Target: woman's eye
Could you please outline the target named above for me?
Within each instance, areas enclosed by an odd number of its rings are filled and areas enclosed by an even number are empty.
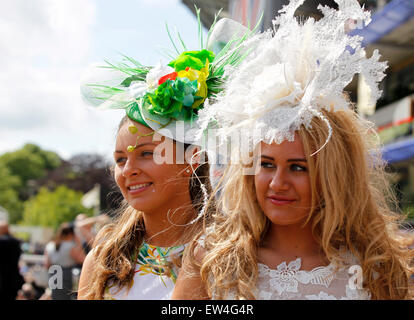
[[[261,167],[266,168],[274,168],[274,165],[270,162],[266,162],[262,161],[261,163]]]
[[[149,151],[144,151],[140,153],[142,154],[141,155],[142,157],[153,156],[153,152]]]
[[[307,171],[307,168],[303,166],[296,164],[292,164],[291,166],[291,170],[294,171]]]
[[[115,161],[117,164],[121,164],[126,161],[126,158],[124,157],[119,157],[121,158],[116,158]]]

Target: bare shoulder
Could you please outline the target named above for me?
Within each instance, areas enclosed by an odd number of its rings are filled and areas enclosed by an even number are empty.
[[[95,248],[91,250],[90,250],[88,254],[86,255],[82,268],[82,272],[88,270],[90,271],[93,267],[96,259],[96,248]]]
[[[78,299],[81,300],[85,299],[85,297],[90,280],[92,273],[93,275],[96,259],[96,248],[93,248],[87,255],[83,263],[80,277],[79,282]]]

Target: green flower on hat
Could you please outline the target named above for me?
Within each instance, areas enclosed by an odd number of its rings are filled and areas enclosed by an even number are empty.
[[[198,9],[197,9],[200,49],[196,51],[189,51],[178,32],[179,45],[173,40],[167,26],[167,32],[176,53],[166,52],[172,59],[167,65],[144,66],[132,57],[124,56],[123,61],[116,64],[108,62],[106,66],[101,67],[116,72],[108,78],[104,78],[101,82],[84,84],[85,91],[93,101],[94,105],[98,105],[103,108],[125,109],[128,117],[147,127],[157,130],[164,128],[176,121],[182,120],[191,124],[195,121],[207,98],[212,99],[224,89],[225,78],[224,73],[225,67],[238,65],[247,55],[247,49],[242,48],[244,41],[256,32],[259,24],[252,30],[246,29],[242,34],[226,39],[226,45],[216,52],[211,51],[214,46],[214,41],[217,37],[213,30],[216,24],[217,14],[204,42],[203,38],[202,27]],[[222,30],[227,21],[223,22],[216,30]],[[142,136],[141,134],[137,134],[138,138]]]
[[[170,117],[174,114],[178,114],[181,109],[182,105],[180,102],[173,99],[174,93],[171,83],[171,80],[167,80],[167,81],[160,85],[158,87],[153,93],[147,93],[145,97],[147,102],[149,103],[148,110],[150,113],[168,117]]]
[[[212,62],[215,56],[213,52],[205,49],[198,51],[186,51],[180,54],[175,60],[171,61],[168,65],[174,68],[176,72],[184,70],[188,67],[196,70],[200,70],[206,65],[208,59],[208,62]]]
[[[186,120],[191,118],[192,109],[191,107],[196,99],[201,99],[195,95],[198,89],[197,88],[197,80],[191,81],[186,78],[178,78],[175,80],[168,80],[163,83],[152,93],[147,93],[146,97],[148,104],[147,110],[151,113],[165,117],[173,118],[177,119],[182,117]],[[189,110],[182,110],[187,109]]]
[[[173,82],[172,86],[174,93],[174,99],[181,102],[182,103],[184,107],[191,107],[193,104],[195,99],[195,95],[197,91],[198,83],[197,85],[197,80],[192,81],[186,78],[179,78],[174,82]]]

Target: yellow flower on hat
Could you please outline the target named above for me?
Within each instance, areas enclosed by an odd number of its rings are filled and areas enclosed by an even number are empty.
[[[206,65],[202,68],[200,70],[196,70],[190,67],[188,67],[184,70],[177,72],[177,76],[180,78],[186,78],[192,81],[197,80],[197,91],[195,95],[202,98],[197,100],[193,103],[192,108],[195,109],[202,104],[207,96],[207,92],[208,88],[207,87],[206,80],[209,74],[208,70],[209,66],[209,62],[207,58]]]

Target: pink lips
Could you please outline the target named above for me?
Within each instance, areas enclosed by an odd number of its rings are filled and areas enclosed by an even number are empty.
[[[287,205],[292,203],[296,200],[285,197],[271,196],[266,198],[273,204],[279,206]]]

